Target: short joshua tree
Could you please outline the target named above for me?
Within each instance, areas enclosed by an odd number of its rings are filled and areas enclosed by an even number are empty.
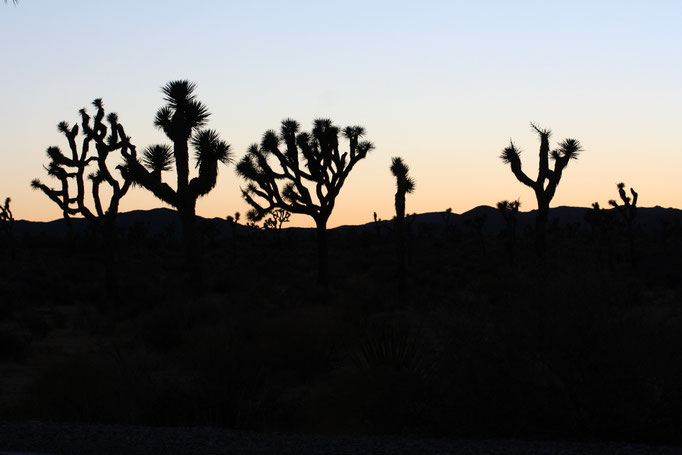
[[[237,165],[237,173],[247,181],[247,187],[242,190],[243,197],[252,206],[256,219],[261,219],[277,207],[292,213],[304,214],[313,218],[317,228],[318,270],[318,284],[326,286],[328,281],[327,222],[333,210],[337,196],[353,168],[374,148],[370,142],[360,140],[364,135],[364,128],[357,126],[347,127],[341,131],[328,119],[316,119],[311,133],[299,132],[300,125],[295,120],[287,119],[282,122],[280,133],[270,129],[263,136],[260,145],[254,144],[249,147],[247,153]],[[349,143],[348,151],[342,153],[339,141],[340,131]]]
[[[402,291],[405,287],[406,264],[405,249],[406,238],[405,227],[405,204],[406,194],[414,192],[415,182],[409,175],[409,168],[400,157],[393,157],[390,169],[396,180],[395,207],[396,212],[395,223],[395,231],[397,259],[397,270],[398,288]]]
[[[71,153],[67,156],[57,147],[48,147],[47,152],[50,162],[46,169],[49,175],[59,180],[59,187],[51,188],[36,179],[31,183],[32,187],[45,193],[62,211],[64,218],[68,220],[71,216],[82,215],[102,238],[102,250],[105,267],[108,294],[112,297],[118,297],[118,288],[116,268],[116,228],[115,223],[120,201],[126,194],[131,185],[126,166],[115,166],[121,175],[117,177],[110,167],[112,152],[119,151],[126,153],[132,147],[116,114],[112,113],[106,116],[101,99],[97,99],[92,103],[96,109],[95,118],[91,119],[85,109],[80,110],[82,139],[80,151],[78,145],[79,125],[70,126],[67,122],[61,122],[57,129],[66,137]],[[93,207],[86,205],[86,194],[92,195]],[[103,195],[109,195],[108,207],[103,206]],[[90,170],[94,171],[87,176],[90,188],[86,190],[86,173]]]
[[[137,184],[148,190],[159,199],[177,209],[181,223],[185,249],[185,265],[188,270],[192,287],[196,290],[200,290],[201,282],[199,247],[195,216],[197,200],[211,191],[216,185],[219,163],[228,164],[232,159],[232,153],[228,144],[220,138],[215,130],[201,129],[206,123],[210,114],[206,106],[196,99],[195,91],[196,85],[186,80],[178,80],[167,83],[162,89],[167,104],[158,110],[154,124],[165,133],[173,145],[153,145],[144,150],[141,162],[138,158],[134,148],[124,153],[130,178]],[[162,180],[162,172],[171,170],[175,166],[177,181],[175,190]],[[189,162],[190,146],[194,147],[194,156],[198,175],[191,179]]]
[[[620,197],[624,204],[619,205],[616,200],[609,200],[609,204],[614,207],[621,217],[625,224],[629,243],[630,256],[632,264],[636,268],[637,266],[634,241],[634,233],[633,224],[637,214],[637,209],[638,193],[632,188],[630,188],[631,198],[625,192],[625,183],[618,183],[617,186]]]
[[[510,263],[513,265],[515,258],[516,229],[517,227],[517,216],[521,202],[518,200],[512,201],[504,200],[498,202],[496,206],[498,211],[502,214],[506,225],[504,233],[506,247],[509,255]]]
[[[549,140],[552,132],[547,129],[542,129],[531,123],[532,128],[538,133],[541,142],[539,154],[539,171],[535,181],[528,177],[522,169],[519,151],[512,142],[503,151],[501,155],[503,162],[509,164],[513,173],[520,182],[533,189],[537,200],[538,208],[536,219],[536,250],[540,259],[544,261],[546,248],[546,234],[549,206],[562,176],[563,171],[572,159],[577,159],[583,148],[576,139],[566,139],[560,143],[558,148],[550,152]],[[550,159],[555,161],[553,169],[549,165]]]
[[[291,213],[283,209],[278,208],[271,211],[268,217],[263,222],[263,228],[274,231],[276,241],[278,246],[281,246],[281,232],[284,223],[289,222],[290,220]]]
[[[0,204],[0,228],[6,237],[8,242],[10,257],[15,260],[16,255],[15,248],[13,240],[13,232],[14,218],[10,206],[11,199],[8,196],[5,200],[4,206]]]

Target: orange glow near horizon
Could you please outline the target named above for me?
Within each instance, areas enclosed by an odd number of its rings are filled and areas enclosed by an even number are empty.
[[[532,179],[537,171],[538,139],[528,125],[532,121],[553,130],[552,146],[567,137],[579,139],[586,151],[565,170],[552,205],[588,206],[597,200],[602,206],[617,195],[616,184],[621,181],[640,192],[640,206],[682,207],[682,194],[677,186],[682,165],[682,141],[679,134],[682,68],[678,3],[644,4],[576,1],[571,3],[503,2],[359,2],[342,9],[329,5],[296,8],[273,1],[256,4],[207,0],[190,6],[157,0],[141,2],[123,1],[114,13],[107,3],[76,0],[66,3],[39,1],[0,6],[0,39],[5,43],[0,81],[5,91],[0,116],[0,198],[11,197],[15,218],[42,221],[61,218],[61,211],[44,194],[30,189],[29,182],[36,177],[47,183],[45,150],[49,145],[67,146],[55,127],[59,121],[78,122],[78,109],[101,97],[108,112],[115,112],[138,148],[169,141],[152,125],[156,111],[164,104],[159,87],[173,79],[187,79],[197,83],[197,96],[212,112],[208,125],[230,143],[237,159],[269,129],[278,129],[282,118],[295,118],[308,131],[314,118],[331,118],[337,126],[363,125],[376,149],[352,171],[337,201],[329,226],[368,223],[375,211],[383,220],[393,217],[394,182],[389,170],[391,157],[399,156],[410,166],[417,188],[407,199],[408,213],[442,211],[449,207],[457,213],[505,199],[521,199],[523,212],[536,208],[533,192],[518,182],[498,157],[511,138],[522,151],[523,168]],[[249,210],[240,195],[241,182],[232,165],[221,168],[217,187],[196,205],[199,216],[220,217]],[[135,187],[122,202],[119,210],[150,209],[164,205],[144,190]],[[83,19],[99,17],[102,40],[82,40]],[[312,220],[296,214],[289,226],[312,226]],[[174,187],[171,173],[164,179]]]

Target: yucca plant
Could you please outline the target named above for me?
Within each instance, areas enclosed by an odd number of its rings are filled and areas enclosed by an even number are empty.
[[[397,251],[397,271],[398,289],[401,291],[405,289],[406,271],[406,262],[405,245],[406,241],[405,224],[405,214],[406,194],[414,192],[415,186],[415,182],[409,175],[409,168],[400,157],[394,157],[390,168],[391,172],[396,179],[395,208],[396,212],[395,223],[396,253]]]
[[[371,142],[359,140],[364,136],[364,128],[356,126],[346,128],[341,132],[350,144],[347,152],[340,152],[339,136],[340,130],[328,119],[319,119],[314,121],[312,132],[299,132],[300,125],[292,119],[286,119],[281,123],[280,134],[271,129],[264,134],[260,144],[251,145],[246,154],[237,165],[237,173],[248,182],[242,193],[243,197],[252,208],[253,219],[260,220],[277,207],[292,213],[304,214],[313,218],[316,224],[318,259],[318,284],[328,286],[327,221],[333,210],[337,197],[349,174],[357,163],[373,149]]]
[[[107,114],[105,123],[105,112],[101,98],[96,100],[92,104],[97,109],[93,120],[84,109],[80,109],[82,140],[80,150],[77,142],[80,128],[77,124],[72,127],[66,122],[59,123],[58,130],[66,137],[71,154],[67,156],[57,147],[48,147],[47,152],[50,161],[46,169],[49,175],[59,180],[60,185],[56,188],[49,187],[37,179],[32,181],[31,186],[47,195],[62,211],[64,217],[68,222],[71,216],[82,215],[102,238],[102,250],[105,267],[108,294],[112,297],[118,297],[118,286],[116,268],[116,230],[115,223],[120,201],[127,193],[132,183],[126,165],[119,165],[115,167],[121,175],[116,177],[110,168],[112,152],[119,151],[125,154],[134,149],[115,113]],[[89,208],[86,202],[86,192],[92,196],[93,206]],[[109,195],[108,207],[104,207],[102,197]],[[95,170],[87,176],[90,189],[86,189],[86,174],[89,170]]]
[[[543,129],[531,123],[531,127],[539,135],[541,143],[539,154],[539,171],[535,181],[528,177],[522,169],[520,157],[520,152],[511,141],[509,146],[504,149],[500,157],[504,163],[509,164],[514,175],[520,182],[533,189],[537,200],[538,208],[536,219],[536,250],[539,258],[544,262],[546,247],[546,231],[550,203],[554,196],[564,170],[570,161],[577,158],[583,150],[578,140],[574,139],[566,139],[560,143],[558,148],[550,152],[549,140],[552,132],[547,129]],[[550,159],[554,161],[553,170],[549,164]]]
[[[168,83],[162,89],[166,105],[159,109],[153,123],[166,134],[172,145],[153,145],[145,149],[140,160],[133,149],[124,154],[130,176],[135,183],[145,188],[159,199],[175,208],[179,215],[183,232],[185,251],[185,265],[189,272],[191,289],[200,291],[202,278],[200,268],[199,245],[196,226],[196,205],[197,199],[209,193],[216,185],[219,163],[228,164],[233,160],[230,145],[221,139],[215,130],[201,129],[207,122],[210,114],[206,106],[195,98],[196,85],[186,80],[176,80]],[[175,189],[163,181],[162,173],[175,167],[177,181]],[[194,150],[195,166],[198,170],[198,175],[190,178],[190,145]]]

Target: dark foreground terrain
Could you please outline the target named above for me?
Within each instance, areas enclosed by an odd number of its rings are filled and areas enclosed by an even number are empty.
[[[533,251],[532,232],[519,232],[515,261],[511,263],[503,236],[436,225],[413,230],[408,247],[409,266],[406,290],[399,293],[395,279],[395,247],[387,226],[334,231],[330,238],[330,288],[316,287],[315,241],[295,231],[277,236],[244,231],[236,240],[205,230],[201,290],[187,285],[180,247],[172,237],[129,230],[121,233],[118,262],[120,299],[106,297],[98,240],[83,233],[68,239],[39,235],[16,238],[16,259],[3,251],[0,264],[0,419],[7,421],[49,421],[173,427],[219,427],[262,432],[249,450],[250,433],[216,430],[74,427],[63,433],[57,425],[5,424],[0,430],[25,443],[0,448],[45,451],[41,437],[86,433],[103,442],[108,437],[137,440],[148,432],[171,437],[241,441],[234,451],[285,451],[299,443],[316,451],[317,437],[303,438],[292,433],[355,435],[354,439],[319,437],[323,447],[356,443],[399,445],[432,444],[428,451],[498,453],[523,452],[534,443],[416,442],[412,439],[366,438],[359,434],[459,439],[614,441],[676,445],[682,443],[682,237],[678,226],[636,232],[637,269],[630,260],[627,240],[618,231],[606,236],[555,224],[550,232],[547,264],[540,267]],[[601,446],[568,444],[569,453],[591,453]],[[59,439],[59,446],[78,453],[67,440]],[[554,443],[538,443],[539,450],[553,451]]]
[[[460,455],[468,454],[487,455],[522,455],[558,454],[569,455],[612,454],[633,455],[657,453],[662,455],[682,453],[682,449],[676,447],[621,443],[580,443],[560,441],[472,440],[456,440],[379,436],[339,436],[307,435],[288,433],[261,433],[206,427],[134,427],[119,425],[86,425],[39,423],[30,422],[21,424],[0,424],[0,455],[28,452],[79,455],[140,455],[163,454],[167,455],[270,454],[297,454],[343,455],[358,454],[395,455],[407,454]]]

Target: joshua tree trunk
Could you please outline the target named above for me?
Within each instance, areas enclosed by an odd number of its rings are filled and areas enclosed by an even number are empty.
[[[189,282],[187,288],[190,293],[200,293],[203,285],[202,278],[199,245],[196,229],[195,198],[187,197],[179,204],[178,210],[183,234],[184,244],[184,264]]]
[[[536,220],[536,234],[535,232],[536,250],[538,257],[541,262],[544,262],[546,255],[546,235],[548,216],[549,208],[549,204],[539,200],[538,209]]]
[[[395,229],[396,237],[397,269],[397,273],[398,287],[400,291],[403,291],[405,287],[405,277],[406,273],[405,260],[405,194],[398,191],[395,196],[396,218]]]
[[[327,231],[326,227],[327,221],[327,217],[316,217],[318,258],[318,284],[326,287],[328,284],[328,262],[327,239]]]

